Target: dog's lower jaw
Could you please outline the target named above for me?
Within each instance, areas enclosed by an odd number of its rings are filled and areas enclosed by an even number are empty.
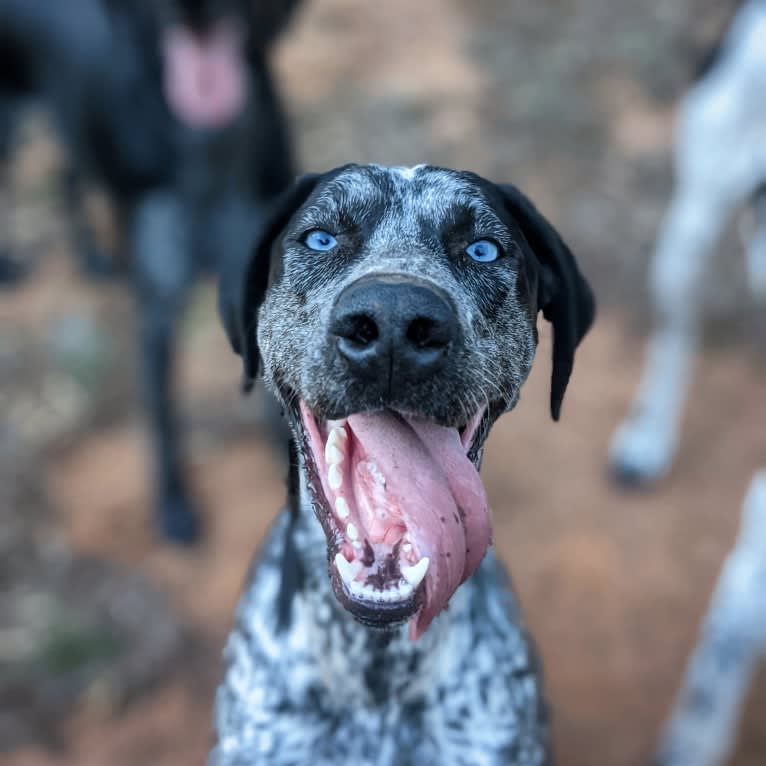
[[[298,506],[280,516],[268,538],[238,610],[237,623],[226,650],[228,672],[217,696],[216,722],[219,742],[210,757],[210,765],[329,766],[422,766],[423,762],[441,763],[532,764],[538,766],[549,763],[548,727],[536,658],[520,621],[518,609],[503,572],[490,551],[477,573],[456,592],[448,609],[438,616],[419,641],[410,642],[405,625],[385,632],[360,625],[337,601],[329,579],[326,537],[311,508],[307,486],[302,478]],[[292,549],[303,578],[295,593],[284,594],[285,548]],[[277,605],[286,594],[289,599],[286,623],[280,628]]]

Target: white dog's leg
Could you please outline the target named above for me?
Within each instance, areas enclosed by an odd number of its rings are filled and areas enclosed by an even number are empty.
[[[727,220],[730,208],[713,196],[705,197],[705,189],[681,179],[665,221],[651,268],[650,286],[655,315],[655,329],[650,339],[644,370],[638,393],[630,414],[613,437],[610,457],[614,473],[623,484],[633,485],[653,481],[662,477],[669,469],[676,450],[681,416],[691,376],[693,359],[697,343],[699,305],[704,273],[714,246]]]
[[[689,662],[676,705],[664,734],[656,763],[660,766],[721,766],[732,749],[742,704],[747,692],[756,663],[766,646],[766,470],[754,477],[744,503],[742,527],[736,546],[724,564],[698,643]]]

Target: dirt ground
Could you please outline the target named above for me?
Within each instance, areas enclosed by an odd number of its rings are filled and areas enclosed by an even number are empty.
[[[509,567],[542,655],[553,714],[558,763],[568,766],[636,766],[646,763],[673,697],[719,567],[736,534],[740,504],[753,471],[765,465],[766,317],[744,292],[741,246],[733,232],[725,240],[708,300],[709,342],[701,353],[678,462],[671,477],[650,493],[624,494],[609,483],[606,472],[607,441],[630,401],[640,368],[643,342],[646,261],[670,187],[669,156],[675,103],[706,40],[719,30],[728,11],[716,0],[646,0],[519,0],[427,0],[361,4],[348,0],[309,0],[277,56],[303,165],[316,170],[353,160],[408,164],[425,161],[472,169],[523,186],[562,230],[595,285],[603,311],[578,356],[561,423],[553,424],[547,414],[550,339],[545,327],[537,364],[517,410],[502,420],[490,439],[483,474],[492,504],[496,546]],[[82,284],[65,258],[66,228],[51,184],[57,155],[34,130],[19,153],[14,218],[20,248],[39,261],[36,275],[16,292],[0,296],[0,400],[40,496],[29,503],[48,509],[44,524],[30,513],[28,538],[142,579],[143,587],[165,596],[178,631],[178,657],[126,703],[105,700],[97,682],[79,692],[56,738],[22,745],[0,756],[3,766],[133,766],[140,763],[173,766],[202,763],[211,743],[211,709],[223,645],[246,567],[283,497],[283,467],[250,403],[238,397],[239,368],[216,321],[212,286],[201,289],[186,319],[179,383],[193,480],[206,515],[207,539],[195,552],[170,551],[152,537],[144,436],[136,392],[132,305],[121,287]],[[766,676],[756,683],[740,734],[736,766],[761,766],[766,756]],[[5,647],[0,619],[0,664]]]

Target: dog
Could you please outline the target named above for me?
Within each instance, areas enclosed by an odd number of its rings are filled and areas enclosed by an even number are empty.
[[[766,107],[760,97],[766,87],[766,2],[750,0],[740,7],[704,74],[682,101],[675,148],[675,191],[661,230],[651,266],[650,285],[655,321],[639,389],[627,419],[618,427],[610,446],[610,462],[615,477],[626,486],[644,485],[662,479],[669,471],[678,447],[680,422],[692,374],[693,358],[698,344],[701,289],[707,267],[720,234],[738,207],[752,199],[757,228],[747,247],[747,265],[750,288],[762,300],[766,300],[766,141]]]
[[[7,156],[12,128],[23,103],[31,97],[42,100],[52,114],[54,125],[73,158],[64,187],[75,229],[76,249],[89,272],[101,270],[103,262],[78,214],[81,176],[93,177],[105,188],[123,225],[139,311],[146,403],[151,429],[156,477],[157,524],[167,539],[184,544],[197,540],[201,524],[184,478],[171,385],[175,332],[189,290],[201,273],[218,270],[224,258],[244,258],[260,215],[295,176],[288,134],[268,62],[269,46],[291,15],[297,0],[166,0],[34,0],[0,0],[0,149]],[[19,274],[6,254],[0,261],[7,282]]]
[[[753,479],[743,505],[741,530],[736,544],[723,567],[698,641],[688,665],[678,698],[662,739],[654,766],[723,766],[733,749],[740,712],[759,661],[766,653],[766,527],[766,471],[759,471]]]
[[[234,350],[243,357],[245,388],[251,387],[258,371],[283,405],[293,433],[288,508],[278,518],[251,573],[226,650],[228,668],[216,702],[217,743],[210,755],[210,766],[342,766],[550,764],[550,733],[538,662],[505,573],[489,549],[491,531],[487,501],[478,472],[487,435],[499,415],[514,408],[536,352],[538,311],[552,323],[554,334],[550,408],[557,420],[577,347],[593,320],[595,300],[570,251],[553,227],[515,186],[494,184],[475,175],[423,165],[412,168],[348,165],[326,173],[301,177],[273,208],[248,262],[228,268],[221,277],[220,311]]]

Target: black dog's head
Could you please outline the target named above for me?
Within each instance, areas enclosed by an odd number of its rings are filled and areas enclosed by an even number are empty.
[[[226,21],[240,26],[247,31],[248,44],[261,49],[269,45],[287,22],[300,0],[166,0],[171,12],[176,14],[177,19],[203,35],[207,34],[216,25]]]
[[[141,25],[147,39],[157,39],[158,51],[147,50],[146,54],[159,54],[164,96],[171,111],[179,121],[196,128],[213,129],[226,126],[239,116],[246,107],[250,73],[254,66],[263,66],[267,49],[288,21],[299,0],[106,0],[112,13],[121,18],[129,18],[131,23]]]
[[[288,21],[301,0],[105,0],[106,6],[113,12],[125,11],[134,17],[139,16],[149,23],[165,27],[177,24],[204,38],[209,35],[219,24],[226,23],[239,27],[250,44],[255,47],[265,48],[272,42]]]
[[[221,295],[222,316],[235,350],[243,356],[246,381],[252,383],[261,362],[266,383],[284,403],[302,453],[316,513],[326,533],[332,581],[338,599],[362,622],[386,626],[413,616],[412,634],[418,636],[480,562],[490,542],[488,507],[478,472],[483,443],[495,418],[515,405],[536,353],[538,311],[554,325],[551,412],[557,419],[577,346],[593,320],[592,295],[561,237],[516,187],[494,184],[472,174],[425,166],[409,169],[374,166],[347,166],[325,174],[304,177],[277,203],[247,266],[223,275]]]

